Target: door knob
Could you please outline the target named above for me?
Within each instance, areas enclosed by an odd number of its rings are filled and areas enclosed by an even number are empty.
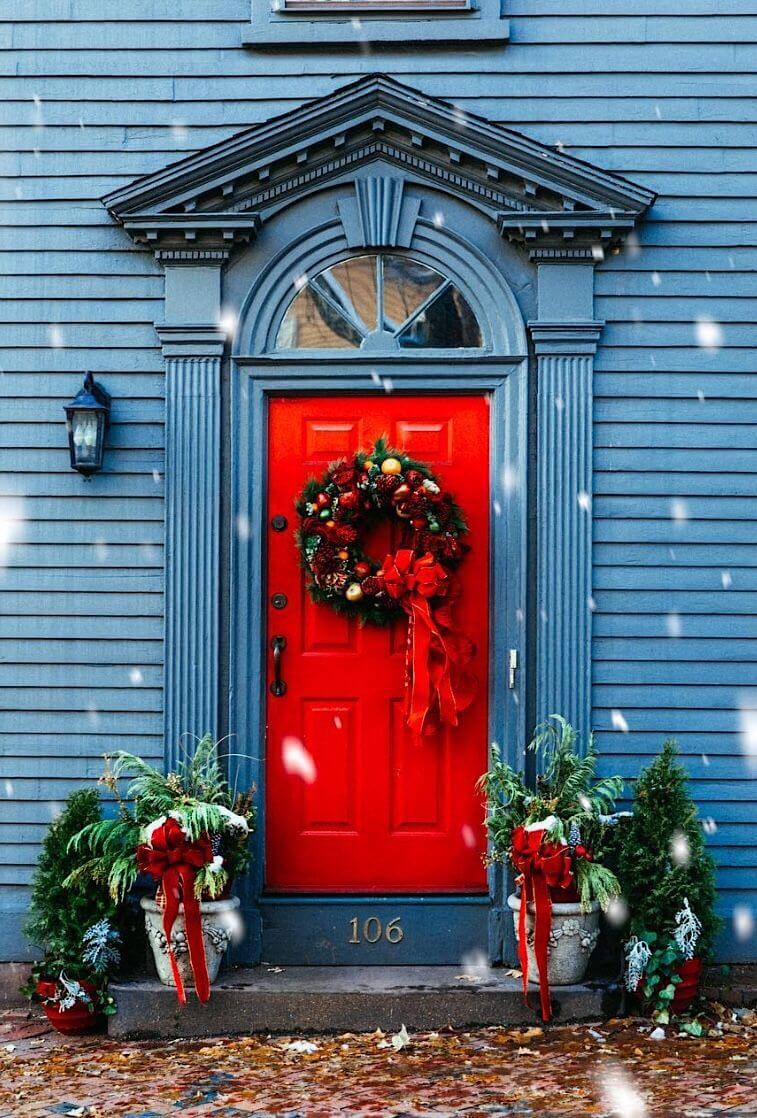
[[[270,690],[273,695],[277,697],[282,697],[285,693],[287,688],[282,676],[282,657],[283,651],[286,647],[286,638],[282,635],[275,635],[271,641],[271,646],[273,653],[273,660],[274,678],[270,686]]]

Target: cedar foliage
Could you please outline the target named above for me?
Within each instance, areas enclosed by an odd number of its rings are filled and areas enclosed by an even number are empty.
[[[87,929],[99,921],[113,918],[115,907],[103,886],[90,880],[82,880],[74,889],[65,885],[66,877],[87,857],[69,849],[70,840],[84,827],[102,820],[98,792],[94,789],[80,789],[69,796],[64,810],[51,825],[45,837],[33,880],[30,913],[25,929],[27,937],[46,953],[41,969],[55,978],[63,969],[73,978],[82,972],[82,938]]]
[[[712,858],[706,851],[703,833],[695,805],[690,796],[686,771],[678,759],[677,743],[671,739],[665,742],[661,753],[641,775],[636,785],[633,816],[621,830],[618,866],[618,877],[631,914],[630,933],[643,939],[649,932],[656,932],[658,938],[673,937],[676,913],[681,910],[685,897],[702,924],[702,931],[696,955],[706,956],[710,951],[720,922],[714,913],[715,891],[715,868]],[[689,856],[686,864],[678,864],[671,853],[676,838],[682,845],[684,837],[688,846]]]

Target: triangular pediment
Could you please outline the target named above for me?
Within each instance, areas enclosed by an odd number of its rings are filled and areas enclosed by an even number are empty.
[[[653,193],[631,182],[404,85],[384,75],[371,75],[129,184],[102,199],[110,212],[138,242],[165,250],[222,250],[252,238],[261,222],[305,194],[352,177],[370,163],[387,164],[407,181],[430,185],[465,200],[496,221],[505,237],[544,249],[612,244],[622,238],[655,199]]]

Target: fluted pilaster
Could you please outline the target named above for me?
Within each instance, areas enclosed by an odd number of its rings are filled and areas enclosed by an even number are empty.
[[[592,546],[592,406],[593,356],[602,324],[591,322],[578,324],[538,323],[530,324],[538,359],[537,446],[537,592],[536,709],[538,721],[554,713],[564,715],[583,736],[591,729]]]
[[[166,409],[165,604],[165,686],[164,721],[166,766],[170,769],[179,757],[182,735],[217,734],[219,697],[219,647],[220,441],[220,344],[217,354],[166,356]]]

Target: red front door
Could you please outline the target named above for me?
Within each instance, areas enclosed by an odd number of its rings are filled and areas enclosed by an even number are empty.
[[[268,525],[276,515],[288,518],[285,532],[268,531],[267,574],[269,683],[272,677],[271,639],[279,634],[287,639],[280,666],[287,690],[281,698],[267,692],[266,793],[266,885],[271,892],[453,893],[486,891],[486,877],[482,859],[485,843],[481,802],[474,785],[487,764],[489,577],[489,406],[485,396],[394,396],[275,398],[270,401],[268,436]],[[402,620],[387,628],[362,627],[309,600],[294,540],[294,501],[309,476],[320,476],[330,462],[370,446],[382,433],[395,446],[426,462],[466,513],[471,549],[458,571],[463,590],[455,613],[460,626],[475,642],[478,695],[456,727],[417,741],[406,728],[403,715],[406,626]],[[389,528],[369,541],[368,551],[381,561],[389,544]],[[286,595],[284,609],[273,608],[273,596]]]

